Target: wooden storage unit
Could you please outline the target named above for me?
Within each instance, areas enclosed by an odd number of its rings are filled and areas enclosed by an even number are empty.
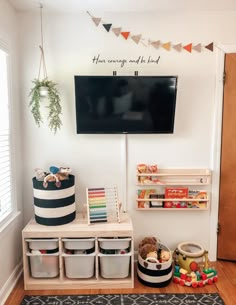
[[[99,223],[91,225],[87,225],[87,218],[79,214],[74,221],[69,224],[58,226],[45,226],[37,224],[33,218],[22,231],[23,253],[24,281],[24,287],[26,290],[61,289],[81,289],[85,288],[89,289],[96,288],[134,288],[134,264],[133,231],[133,227],[131,219],[127,213],[121,214],[121,219],[120,223],[111,222],[103,223]],[[95,238],[95,248],[94,275],[90,278],[66,278],[65,268],[64,253],[65,253],[64,240],[69,238],[81,239],[86,238]],[[102,238],[127,238],[129,241],[130,262],[128,268],[128,276],[124,278],[103,278],[101,275],[101,268],[99,260],[100,253],[99,244],[99,240]],[[53,240],[58,239],[58,253],[44,254],[38,256],[39,260],[49,259],[49,265],[51,257],[58,255],[58,275],[54,278],[49,277],[39,278],[32,276],[32,272],[30,264],[30,257],[35,254],[30,253],[29,245],[29,240],[41,241],[51,239]]]
[[[208,169],[158,169],[158,173],[137,173],[137,184],[139,187],[136,199],[137,204],[136,206],[137,210],[160,210],[164,211],[171,210],[186,210],[190,211],[205,210],[209,208],[210,199],[211,171]],[[185,198],[176,198],[179,196],[168,198],[166,198],[166,190],[167,188],[178,191],[182,189],[183,191],[187,189],[191,196],[182,196]],[[156,206],[161,205],[165,206],[167,202],[172,202],[175,207],[178,202],[179,208],[155,207]],[[193,198],[194,194],[198,194],[199,191],[199,197]],[[196,208],[199,202],[201,203],[202,207]],[[201,199],[201,194],[206,195]]]

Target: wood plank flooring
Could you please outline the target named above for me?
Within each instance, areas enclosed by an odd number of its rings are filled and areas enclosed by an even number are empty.
[[[31,290],[25,291],[23,285],[23,278],[21,278],[12,292],[5,303],[5,305],[20,305],[21,302],[25,294],[32,295],[48,295],[89,294],[105,294],[136,293],[134,294],[143,293],[211,293],[218,292],[224,301],[226,305],[236,305],[236,262],[220,261],[214,263],[215,268],[218,272],[219,279],[216,283],[211,285],[207,285],[201,288],[190,288],[185,286],[183,287],[172,282],[166,287],[162,288],[152,288],[142,285],[137,279],[136,274],[135,277],[134,289],[93,289],[53,290]]]

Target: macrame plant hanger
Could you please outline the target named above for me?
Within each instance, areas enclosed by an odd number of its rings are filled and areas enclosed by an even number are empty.
[[[47,72],[45,59],[44,46],[43,28],[43,18],[42,14],[43,6],[40,2],[40,22],[41,40],[41,45],[39,46],[40,50],[40,60],[38,76],[38,80],[40,80],[41,72],[42,74],[43,80],[46,80],[48,76],[47,77]],[[47,87],[43,87],[43,85],[40,89],[40,96],[42,97],[46,97],[48,93],[48,91]]]

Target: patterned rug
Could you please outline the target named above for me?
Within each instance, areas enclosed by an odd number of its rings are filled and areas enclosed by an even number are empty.
[[[118,294],[84,295],[58,295],[48,296],[30,296],[26,295],[22,301],[20,305],[164,305],[162,304],[169,305],[225,305],[219,294],[215,293],[205,294]]]

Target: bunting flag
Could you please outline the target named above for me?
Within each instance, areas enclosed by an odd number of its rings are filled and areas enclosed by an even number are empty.
[[[168,51],[169,51],[171,47],[171,43],[169,42],[162,44],[162,47]]]
[[[201,52],[202,48],[201,44],[200,43],[194,46],[193,47],[194,50],[198,52]]]
[[[121,32],[120,34],[127,40],[130,34],[130,32]]]
[[[106,32],[109,32],[112,25],[113,24],[103,24],[104,28],[108,31]]]
[[[190,44],[183,46],[184,49],[190,53],[192,52],[192,43],[188,43]]]
[[[204,47],[207,49],[213,52],[213,42],[211,43]]]
[[[119,36],[121,32],[121,27],[117,28],[112,28],[113,33],[117,36]]]
[[[131,36],[131,38],[137,45],[140,41],[142,36],[140,33],[139,35]]]
[[[176,45],[173,45],[173,47],[176,51],[181,52],[182,48],[182,44],[180,43]]]
[[[198,44],[193,45],[193,43],[189,43],[185,45],[181,43],[176,44],[172,44],[170,41],[168,42],[163,43],[159,40],[153,40],[147,39],[142,38],[142,34],[134,34],[129,31],[122,31],[122,27],[113,27],[112,23],[108,23],[101,21],[103,20],[99,17],[95,17],[93,16],[87,11],[92,20],[95,24],[98,27],[101,22],[103,27],[107,32],[108,32],[112,31],[117,37],[121,36],[126,40],[128,40],[129,36],[132,40],[132,41],[139,45],[140,41],[144,46],[151,46],[159,50],[160,46],[167,51],[171,51],[171,46],[175,51],[180,52],[184,49],[185,50],[189,53],[192,53],[193,50],[199,53],[200,53],[205,49],[206,49],[212,52],[214,51],[214,43],[212,42],[208,44],[203,47],[201,43],[196,43]],[[147,43],[147,44],[144,43],[145,39]]]
[[[161,44],[160,40],[156,41],[152,41],[154,42],[149,41],[152,46],[157,49],[159,48]]]
[[[92,18],[92,19],[96,26],[98,26],[100,24],[101,20],[101,18]]]

